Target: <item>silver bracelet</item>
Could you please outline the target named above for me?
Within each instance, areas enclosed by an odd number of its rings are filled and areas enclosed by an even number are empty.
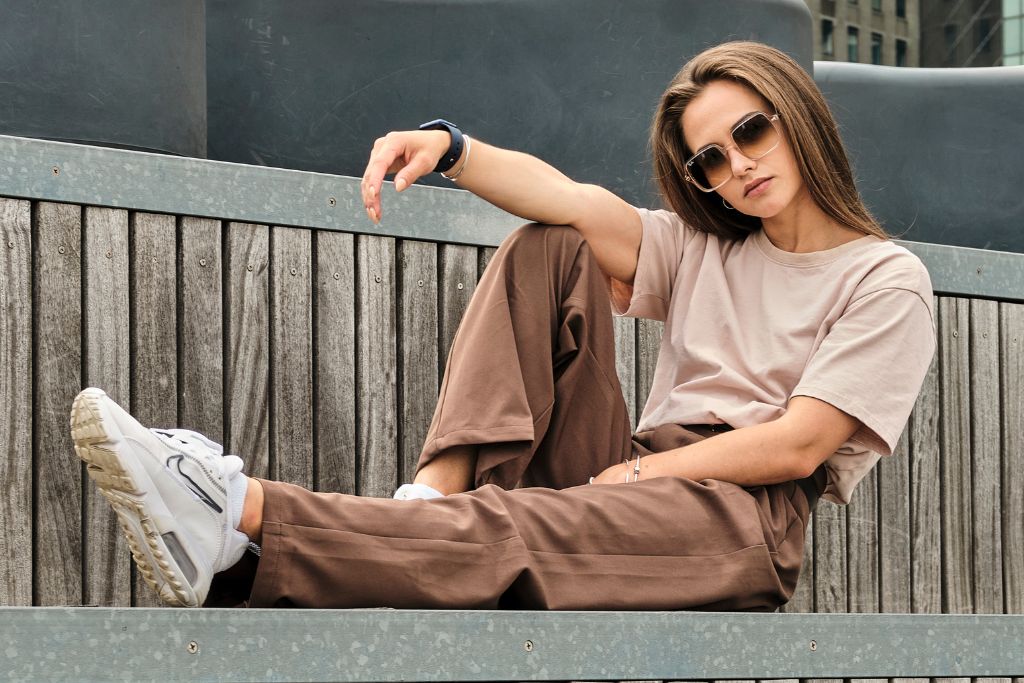
[[[445,175],[442,171],[441,175],[446,178],[454,182],[465,170],[468,165],[471,149],[471,138],[467,135],[464,134],[463,137],[465,141],[466,148],[465,149],[465,159],[458,172],[451,176]]]
[[[640,461],[642,455],[638,454],[636,462],[633,469],[634,477],[633,482],[637,482],[639,480],[640,470]]]

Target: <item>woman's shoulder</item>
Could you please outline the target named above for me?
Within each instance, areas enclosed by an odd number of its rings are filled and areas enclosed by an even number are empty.
[[[853,270],[859,274],[859,280],[857,284],[857,297],[885,289],[903,289],[915,292],[929,303],[933,293],[931,280],[927,269],[919,257],[908,249],[892,240],[871,236],[864,238],[865,246],[854,254],[852,261]]]

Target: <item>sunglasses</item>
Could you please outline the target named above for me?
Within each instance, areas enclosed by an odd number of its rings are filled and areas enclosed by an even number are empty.
[[[762,158],[777,147],[781,138],[775,122],[779,120],[779,114],[770,116],[761,112],[756,112],[743,119],[731,131],[732,144],[724,148],[717,144],[710,144],[693,155],[685,164],[685,178],[703,192],[712,192],[726,183],[732,176],[731,165],[727,155],[728,149],[735,147],[742,155],[751,160],[756,160]]]

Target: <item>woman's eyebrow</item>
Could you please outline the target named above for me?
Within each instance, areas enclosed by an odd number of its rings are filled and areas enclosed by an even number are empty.
[[[743,121],[755,114],[762,113],[760,110],[754,110],[742,115],[730,126],[730,132]],[[709,147],[719,143],[709,142],[697,148],[694,154],[697,154]]]

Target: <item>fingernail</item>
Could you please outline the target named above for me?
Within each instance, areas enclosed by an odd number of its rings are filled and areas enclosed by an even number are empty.
[[[369,209],[371,219],[375,224],[379,222],[379,218],[378,217],[375,210],[372,208]]]
[[[404,178],[398,178],[395,182],[396,191],[401,192],[407,186],[406,182]]]
[[[374,215],[372,210],[370,207],[366,207],[366,212],[371,221],[374,221]]]

